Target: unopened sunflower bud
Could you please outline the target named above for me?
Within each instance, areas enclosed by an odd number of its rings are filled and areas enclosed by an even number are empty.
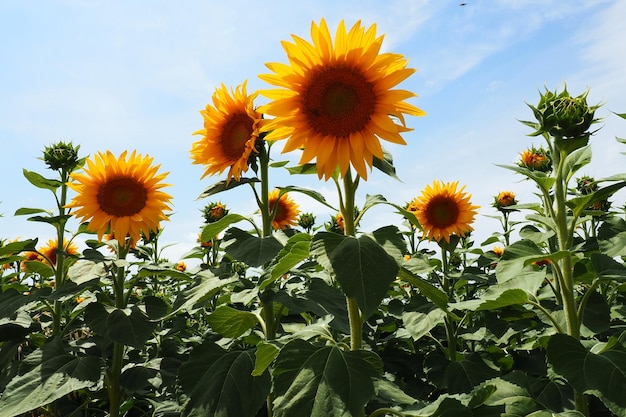
[[[49,168],[57,171],[66,170],[68,173],[74,170],[82,163],[78,156],[78,152],[80,145],[75,146],[71,143],[66,143],[61,141],[46,147],[43,152],[44,156],[42,158]]]

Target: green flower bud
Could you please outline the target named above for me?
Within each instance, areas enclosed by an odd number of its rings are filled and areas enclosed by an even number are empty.
[[[71,172],[81,165],[83,161],[78,156],[78,152],[80,145],[75,146],[71,143],[65,143],[61,141],[45,148],[43,153],[44,155],[42,159],[47,164],[49,168],[57,171],[66,170],[67,172]]]
[[[203,215],[206,223],[212,223],[217,221],[221,219],[228,214],[229,210],[227,209],[225,205],[220,202],[214,202],[206,206],[203,210]]]
[[[589,131],[591,125],[598,122],[594,117],[595,112],[601,105],[589,106],[587,103],[588,90],[576,97],[572,97],[565,87],[561,93],[553,92],[546,90],[545,94],[540,94],[540,99],[537,107],[529,105],[533,112],[538,123],[534,123],[526,122],[526,124],[535,128],[537,130],[531,135],[547,134],[555,138],[562,139],[571,139],[586,138],[593,133]]]
[[[301,213],[298,220],[298,225],[308,232],[310,232],[312,229],[315,223],[316,218],[315,217],[312,213]]]

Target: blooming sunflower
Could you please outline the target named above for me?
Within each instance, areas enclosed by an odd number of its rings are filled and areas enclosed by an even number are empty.
[[[312,44],[293,34],[294,43],[282,42],[290,64],[272,63],[265,64],[275,74],[260,74],[260,79],[280,88],[259,91],[272,101],[258,109],[263,113],[275,117],[264,122],[261,130],[268,133],[266,140],[288,139],[282,152],[289,152],[296,149],[303,149],[300,164],[311,162],[315,157],[318,177],[330,178],[338,167],[343,177],[351,165],[362,178],[367,179],[367,165],[372,168],[374,157],[384,159],[380,139],[399,144],[406,144],[400,133],[410,131],[405,125],[404,114],[418,116],[425,115],[423,111],[403,100],[416,96],[412,92],[392,88],[414,73],[416,69],[406,68],[407,61],[401,54],[379,53],[384,36],[376,36],[376,26],[372,25],[366,31],[359,20],[348,32],[343,21],[337,27],[334,43],[324,18],[319,26],[313,21],[311,28]]]
[[[470,225],[473,221],[479,207],[471,204],[470,199],[471,195],[464,192],[465,185],[458,190],[458,182],[445,183],[435,180],[431,185],[427,185],[420,196],[416,198],[409,204],[416,208],[414,213],[425,232],[428,239],[439,241],[443,238],[449,243],[452,233],[464,238],[473,229]]]
[[[47,243],[43,248],[39,249],[39,251],[44,257],[43,259],[44,263],[49,264],[56,265],[57,260],[58,240],[56,239],[50,239]],[[72,242],[68,242],[64,240],[63,242],[63,246],[66,254],[70,255],[74,255],[78,254],[78,247]]]
[[[101,240],[105,233],[111,233],[122,242],[129,235],[131,239],[131,244],[139,241],[142,232],[147,234],[158,229],[161,220],[167,220],[164,210],[170,210],[169,203],[172,197],[160,190],[168,185],[161,182],[169,173],[157,173],[160,165],[152,166],[153,158],[132,152],[128,157],[125,150],[117,159],[111,152],[97,153],[94,159],[88,159],[82,173],[72,173],[70,177],[73,181],[67,185],[78,193],[66,207],[78,209],[72,214],[84,222],[90,220],[87,229],[98,234],[98,239]]]
[[[212,97],[213,105],[207,104],[206,109],[201,111],[204,121],[204,128],[194,132],[194,135],[202,135],[201,139],[192,144],[191,157],[194,164],[201,164],[207,166],[201,178],[208,175],[219,174],[228,169],[228,181],[232,178],[239,180],[242,172],[248,171],[248,161],[252,152],[258,153],[255,143],[259,135],[258,129],[261,118],[261,114],[254,109],[253,101],[258,94],[247,95],[246,82],[233,89],[230,93],[224,84],[217,88]]]
[[[274,216],[271,224],[274,229],[282,229],[291,227],[297,225],[300,211],[298,205],[290,198],[286,194],[280,195],[280,190],[275,189],[269,193],[268,198],[270,211],[274,212]]]

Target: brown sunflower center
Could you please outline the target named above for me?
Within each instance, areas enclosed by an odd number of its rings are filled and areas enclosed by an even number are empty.
[[[98,204],[103,211],[110,215],[121,217],[134,215],[140,212],[145,206],[148,195],[147,191],[143,184],[131,178],[118,178],[109,180],[100,186],[97,197]]]
[[[244,152],[246,143],[250,138],[253,132],[253,120],[246,113],[236,113],[229,118],[223,126],[221,142],[222,151],[226,157],[232,160],[236,160],[240,158]]]
[[[310,126],[320,134],[338,137],[347,137],[352,133],[363,130],[369,121],[375,110],[376,98],[372,85],[359,70],[342,66],[323,69],[313,75],[303,95],[304,113]]]
[[[445,228],[455,224],[459,216],[459,208],[457,204],[452,198],[441,196],[433,199],[428,205],[424,211],[428,222],[437,228]]]

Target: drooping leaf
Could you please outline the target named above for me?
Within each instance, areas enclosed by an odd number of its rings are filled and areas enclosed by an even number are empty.
[[[225,234],[223,241],[226,253],[234,258],[251,266],[256,267],[260,266],[272,260],[280,251],[283,247],[281,243],[273,236],[261,238],[250,234],[240,229],[233,227],[228,230]]]
[[[331,415],[340,417],[359,416],[363,408],[374,394],[374,380],[382,373],[382,364],[379,357],[370,351],[344,351],[335,346],[317,347],[303,340],[294,340],[285,345],[276,359],[273,373],[276,393],[275,410],[276,417],[298,417],[302,416],[325,417]]]
[[[241,177],[239,181],[231,178],[230,181],[226,181],[226,180],[218,182],[210,186],[203,191],[198,198],[199,199],[205,198],[219,193],[225,191],[232,189],[245,184],[260,182],[259,178],[245,178]]]
[[[481,359],[479,355],[475,354],[466,359],[450,362],[445,371],[444,380],[449,392],[453,394],[464,393],[468,393],[475,389],[479,384],[487,380],[496,376],[497,372],[491,368]]]
[[[179,376],[182,389],[189,398],[182,415],[184,417],[228,417],[232,416],[249,417],[254,417],[265,402],[270,390],[271,380],[267,371],[257,376],[252,375],[255,365],[255,356],[254,351],[226,351],[213,342],[206,341],[193,350],[190,360],[181,366]]]
[[[626,348],[621,344],[615,344],[611,349],[607,349],[598,354],[590,352],[576,339],[568,335],[557,333],[550,338],[547,349],[547,358],[554,371],[565,378],[578,391],[592,393],[600,398],[612,411],[616,412],[614,407],[618,407],[623,411],[626,407],[626,398],[624,391],[626,384]]]
[[[623,219],[615,216],[609,218],[603,222],[598,231],[598,244],[601,252],[609,257],[626,256],[626,221]]]
[[[445,311],[448,309],[448,296],[445,292],[417,276],[404,267],[399,269],[398,278],[410,284],[415,288],[419,289],[420,293],[433,302],[436,306]]]
[[[393,164],[393,157],[391,153],[383,149],[383,159],[378,158],[374,156],[373,162],[373,166],[389,176],[400,181],[400,178],[396,174],[396,170]]]
[[[101,303],[94,302],[89,304],[85,309],[85,320],[94,331],[106,337],[115,342],[140,349],[144,347],[146,341],[152,337],[152,333],[158,323],[152,322],[136,307],[129,309],[123,309],[112,308],[108,309]]]
[[[304,194],[310,197],[321,204],[333,210],[334,211],[338,211],[338,209],[328,203],[323,194],[317,191],[311,189],[295,186],[289,186],[285,187],[277,187],[280,191],[281,194],[289,192],[296,192]]]
[[[93,356],[75,356],[65,352],[60,339],[54,338],[40,349],[35,350],[24,360],[34,367],[23,374],[19,374],[9,382],[0,398],[0,409],[3,417],[14,417],[50,403],[74,391],[95,386],[101,378],[100,358]]]
[[[321,232],[314,236],[311,246],[311,253],[317,255],[321,262],[328,261],[339,282],[344,293],[348,297],[355,299],[364,316],[368,317],[376,310],[387,293],[390,285],[395,280],[399,268],[394,258],[387,253],[383,247],[368,235],[363,235],[357,238],[344,236],[339,239],[335,233]]]
[[[20,208],[15,211],[14,216],[25,215],[37,214],[42,213],[46,213],[50,215],[52,213],[48,211],[43,209],[37,208]]]

